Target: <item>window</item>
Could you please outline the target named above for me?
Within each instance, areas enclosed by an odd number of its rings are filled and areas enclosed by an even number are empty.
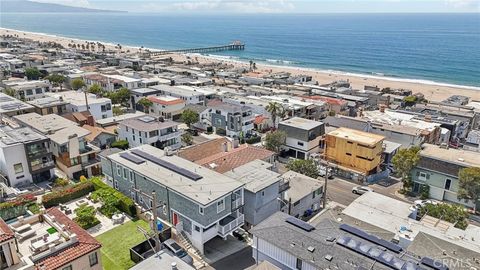
[[[299,200],[295,202],[294,202],[293,206],[297,206],[300,202],[300,200]]]
[[[137,140],[135,139],[135,135],[133,135],[133,141]]]
[[[352,156],[352,154],[350,153],[346,153],[347,156]]]
[[[91,254],[90,253],[89,258],[90,266],[94,266],[94,265],[98,264],[98,260],[97,253],[95,252]]]
[[[200,206],[199,208],[199,212],[202,216],[204,213],[204,208]]]
[[[116,179],[114,182],[114,188],[118,190],[119,189],[118,182]]]
[[[142,145],[142,138],[140,136],[139,141]]]
[[[312,194],[312,199],[315,199],[316,195],[316,191],[315,190]]]
[[[418,172],[417,175],[419,180],[424,180],[429,179],[429,175],[423,172]]]
[[[17,163],[19,164],[14,164],[14,168],[15,174],[23,173],[23,167],[22,163]]]
[[[200,232],[200,227],[199,227],[195,225],[194,228],[195,226],[195,231]]]
[[[123,178],[126,179],[128,178],[128,172],[126,168],[124,168],[123,171]]]
[[[62,270],[72,270],[72,266],[70,264],[69,266],[63,267]]]
[[[130,182],[133,182],[134,180],[134,175],[133,171],[129,171],[130,175]]]
[[[36,94],[42,94],[43,92],[41,88],[36,88],[35,91]]]
[[[121,176],[121,169],[120,165],[117,164],[116,167],[117,165],[117,175],[120,176]]]
[[[451,184],[452,180],[450,179],[446,179],[445,182],[444,189],[449,190],[450,190],[451,186]]]
[[[304,146],[304,143],[302,142],[298,142],[296,143],[300,146]]]
[[[27,90],[26,91],[26,95],[33,95],[33,90],[29,89]]]
[[[296,260],[296,269],[301,270],[302,268],[302,260],[298,258]]]
[[[262,191],[261,195],[264,196],[265,195],[265,191]]]
[[[224,210],[225,210],[225,200],[223,199],[217,202],[217,213],[219,213]]]
[[[139,200],[142,205],[144,201],[143,202],[143,197],[141,196],[139,196]]]

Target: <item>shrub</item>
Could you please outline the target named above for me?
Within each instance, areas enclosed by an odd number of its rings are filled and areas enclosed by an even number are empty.
[[[81,182],[75,185],[58,190],[47,194],[43,196],[43,205],[47,208],[54,206],[56,206],[61,203],[65,203],[77,198],[87,195],[90,192],[94,191],[94,186],[91,182],[87,181],[88,182]]]
[[[62,178],[58,178],[54,181],[53,186],[54,187],[64,187],[68,185],[69,185],[70,181],[67,179]]]
[[[100,177],[93,177],[90,182],[94,185],[96,191],[92,195],[92,199],[101,201],[105,204],[114,201],[114,204],[117,209],[127,214],[132,217],[136,217],[136,209],[134,201],[130,198],[126,196],[122,193],[116,190],[105,183],[104,183]],[[105,215],[108,216],[112,212],[108,209],[99,210]],[[103,213],[106,212],[107,214]]]
[[[430,189],[429,185],[422,185],[420,189],[420,199],[424,200],[429,198],[429,189]]]
[[[94,207],[93,206],[89,206],[85,204],[78,207],[80,208],[75,209],[75,212],[77,216],[74,220],[78,225],[84,229],[88,229],[95,226],[101,222],[96,218],[95,213],[96,212]]]
[[[33,213],[33,214],[37,214],[40,213],[40,208],[38,204],[34,203],[31,204],[27,207],[29,211]]]
[[[117,148],[125,150],[129,148],[129,144],[127,140],[120,140],[113,142],[111,145],[112,148]]]
[[[252,137],[245,139],[245,142],[248,144],[252,144],[259,143],[261,140],[261,136],[252,136]]]
[[[81,182],[86,182],[88,179],[83,175],[82,176],[81,175],[79,179],[80,181]]]
[[[25,205],[32,203],[37,200],[33,194],[28,194],[26,195],[20,196],[17,198],[15,200],[6,202],[0,203],[0,210],[3,209],[14,207],[18,206]]]

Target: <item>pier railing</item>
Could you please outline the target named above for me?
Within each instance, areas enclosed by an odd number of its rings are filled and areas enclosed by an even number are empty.
[[[177,53],[203,53],[216,52],[223,51],[244,50],[245,48],[245,44],[239,42],[235,42],[230,44],[221,46],[204,47],[200,48],[177,49],[173,50],[155,51],[151,51],[145,54],[152,56],[164,55],[168,54]]]

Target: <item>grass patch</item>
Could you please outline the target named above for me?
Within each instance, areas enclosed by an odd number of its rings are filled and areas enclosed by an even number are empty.
[[[40,208],[38,204],[35,203],[31,204],[26,208],[34,214],[36,214],[40,213]]]
[[[49,234],[53,234],[57,232],[57,230],[55,228],[51,227],[47,229],[47,231]]]
[[[101,256],[104,270],[114,270],[129,269],[136,264],[130,260],[130,256],[129,249],[134,246],[144,241],[145,239],[144,235],[137,230],[137,226],[140,226],[146,229],[150,229],[148,223],[142,220],[138,220],[134,221],[130,221],[96,237],[97,240],[102,243]]]

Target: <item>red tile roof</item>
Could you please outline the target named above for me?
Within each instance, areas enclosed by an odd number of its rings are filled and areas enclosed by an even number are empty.
[[[57,222],[66,226],[70,232],[75,233],[77,236],[78,242],[62,250],[35,263],[35,268],[38,270],[53,270],[65,265],[96,250],[101,248],[101,243],[99,242],[86,231],[69,218],[57,208],[51,208],[47,210],[48,214],[54,217]],[[97,256],[101,256],[98,253]]]
[[[302,98],[314,100],[318,100],[323,101],[329,104],[336,105],[343,105],[347,103],[348,102],[342,99],[328,97],[320,96],[301,96]]]
[[[224,148],[223,144],[227,143],[227,148],[231,148],[229,140],[225,138],[219,138],[206,141],[201,143],[184,149],[179,152],[178,156],[193,162],[224,152]]]
[[[238,147],[228,152],[222,152],[215,155],[208,156],[194,163],[196,163],[205,167],[212,169],[217,172],[224,173],[238,167],[257,159],[264,160],[268,159],[274,155],[274,152],[267,150],[263,148],[252,146],[246,144]],[[217,166],[215,168],[211,168],[209,164],[214,164]]]
[[[183,100],[178,98],[173,100],[163,100],[159,98],[153,96],[149,96],[148,99],[154,103],[160,104],[163,105],[170,105],[181,104],[185,102]]]
[[[257,125],[262,123],[266,120],[270,118],[262,115],[260,115],[255,117],[254,124],[258,124]]]
[[[14,234],[12,230],[10,228],[4,221],[4,220],[0,218],[0,243],[7,241],[13,238],[14,238]]]

